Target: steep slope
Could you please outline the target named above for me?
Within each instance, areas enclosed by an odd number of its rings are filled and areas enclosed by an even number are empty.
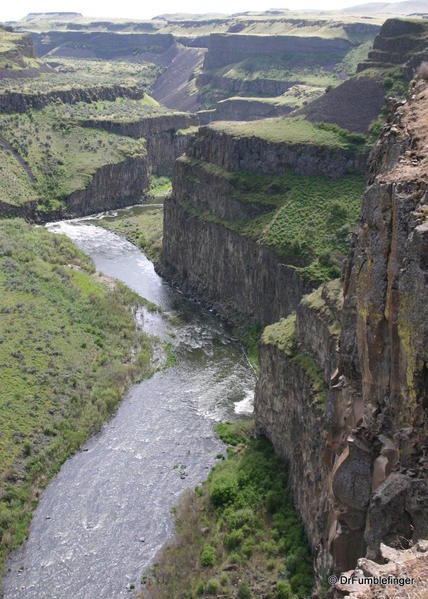
[[[317,572],[321,573],[331,566],[338,572],[355,567],[358,558],[380,559],[381,542],[402,550],[428,534],[427,434],[428,430],[427,396],[428,326],[427,297],[428,266],[427,137],[426,81],[419,81],[413,86],[411,100],[394,106],[380,140],[373,151],[369,165],[368,185],[363,199],[360,221],[345,270],[343,307],[329,299],[328,289],[316,292],[301,302],[295,316],[265,329],[260,356],[260,377],[257,387],[255,407],[258,430],[271,438],[278,452],[290,461],[290,481],[298,510],[302,517],[315,553]]]
[[[358,213],[366,157],[364,139],[344,131],[316,126],[301,119],[269,119],[248,123],[220,123],[201,128],[184,155],[176,162],[172,197],[166,200],[164,214],[164,236],[161,271],[190,293],[195,294],[210,302],[228,318],[241,318],[265,325],[294,310],[302,295],[318,284],[339,274],[342,261],[347,252],[347,238]],[[313,215],[314,208],[318,215],[318,225],[314,228]]]

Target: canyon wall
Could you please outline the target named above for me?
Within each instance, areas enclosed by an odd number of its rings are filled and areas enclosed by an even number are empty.
[[[142,99],[145,94],[144,90],[138,87],[127,87],[119,85],[111,85],[107,86],[99,86],[69,89],[59,89],[44,93],[4,92],[0,94],[0,113],[11,112],[23,113],[30,109],[39,109],[59,99],[62,102],[71,104],[79,102],[92,102],[100,100],[114,101],[117,97],[128,97],[134,99]]]
[[[173,182],[173,194],[164,203],[164,230],[162,258],[159,268],[164,276],[173,281],[190,294],[195,295],[212,305],[228,319],[239,320],[265,325],[273,322],[295,310],[302,296],[314,288],[314,283],[297,269],[305,265],[303,256],[281,255],[257,240],[243,225],[251,220],[272,212],[277,205],[265,198],[251,197],[251,193],[240,193],[232,180],[239,172],[244,176],[283,174],[290,170],[300,175],[320,175],[338,178],[349,172],[362,172],[364,165],[365,155],[333,147],[308,144],[274,143],[255,136],[235,136],[213,126],[200,128],[194,140],[186,150],[186,155],[176,161]]]
[[[398,549],[405,549],[428,534],[428,302],[428,192],[426,140],[428,136],[426,103],[427,83],[420,81],[414,85],[409,102],[390,106],[390,116],[369,163],[368,184],[362,204],[361,215],[343,277],[343,307],[328,300],[327,289],[317,290],[300,303],[293,323],[283,321],[265,329],[260,348],[260,375],[255,398],[256,429],[271,439],[277,451],[290,462],[290,485],[316,557],[316,568],[319,575],[331,565],[337,573],[355,567],[358,558],[381,559],[381,542]],[[323,386],[325,401],[324,406],[317,398]]]
[[[107,210],[128,206],[139,202],[147,191],[149,187],[149,177],[150,171],[147,158],[127,158],[117,163],[104,165],[96,170],[85,188],[75,191],[63,200],[64,206],[53,211],[45,211],[40,208],[37,198],[33,201],[18,205],[10,204],[0,201],[0,217],[22,217],[30,221],[40,223],[67,218],[79,217]]]
[[[300,277],[292,266],[287,265],[270,250],[218,223],[196,216],[174,196],[165,200],[164,211],[165,226],[162,253],[162,264],[159,268],[164,276],[181,287],[186,293],[200,297],[229,320],[239,321],[244,317],[255,323],[269,323],[294,309],[302,295],[311,289],[311,285]],[[211,192],[216,193],[220,189],[211,183]]]
[[[338,38],[330,39],[315,37],[304,37],[281,35],[211,34],[208,40],[208,50],[204,62],[204,70],[222,67],[228,64],[235,63],[251,56],[256,56],[276,54],[283,54],[292,56],[294,60],[304,65],[308,60],[308,54],[315,54],[319,64],[326,64],[337,61],[338,56],[345,55],[352,45],[348,40]]]
[[[149,186],[149,173],[148,162],[146,158],[129,158],[118,163],[106,165],[96,170],[88,185],[84,189],[73,192],[66,200],[65,217],[71,217],[82,216],[111,209],[118,208],[138,203]]]
[[[364,173],[368,154],[315,143],[307,144],[287,142],[273,142],[263,138],[249,135],[244,136],[232,135],[215,126],[209,127],[202,127],[198,135],[186,152],[189,157],[208,162],[231,171],[243,171],[262,174],[276,174],[291,170],[297,174],[306,176],[323,175],[334,178],[339,178],[349,172]]]

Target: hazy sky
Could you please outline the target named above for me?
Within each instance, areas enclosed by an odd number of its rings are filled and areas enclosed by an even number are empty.
[[[86,16],[146,19],[163,13],[182,12],[200,13],[205,12],[219,12],[230,13],[251,10],[262,10],[268,8],[288,8],[292,10],[306,8],[313,8],[319,10],[335,9],[362,3],[368,0],[286,0],[283,4],[272,1],[272,6],[265,0],[153,0],[118,0],[106,2],[105,0],[2,0],[0,8],[0,21],[17,20],[31,12],[73,11],[82,13]]]

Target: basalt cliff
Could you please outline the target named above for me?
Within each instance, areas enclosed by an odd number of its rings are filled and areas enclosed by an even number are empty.
[[[339,282],[329,284],[302,299],[294,315],[265,329],[260,347],[260,374],[255,397],[255,413],[258,432],[269,437],[280,454],[290,462],[290,480],[295,500],[316,555],[316,568],[319,574],[333,567],[336,572],[355,568],[358,558],[382,559],[381,543],[402,551],[428,535],[427,435],[428,413],[428,314],[427,309],[428,257],[428,222],[426,128],[427,83],[419,81],[413,85],[410,101],[391,106],[389,119],[369,161],[367,187],[363,198],[360,218],[343,275],[343,297]]]

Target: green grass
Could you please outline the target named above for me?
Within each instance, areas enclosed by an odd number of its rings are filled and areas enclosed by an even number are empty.
[[[74,191],[85,188],[90,181],[95,171],[103,165],[117,163],[130,158],[145,157],[145,139],[134,139],[98,130],[76,126],[67,117],[67,108],[60,104],[55,104],[40,110],[32,111],[22,114],[0,115],[1,135],[14,149],[28,166],[36,180],[32,187],[32,195],[39,199],[40,209],[49,210],[61,207],[64,199]],[[14,183],[15,178],[2,169],[2,189],[1,196],[4,201],[11,203],[23,203],[30,193],[18,194]],[[19,178],[22,182],[25,176],[21,172]]]
[[[364,147],[365,139],[364,135],[352,133],[335,125],[324,123],[312,123],[301,117],[292,118],[277,118],[265,119],[248,122],[222,122],[210,124],[211,128],[217,131],[221,131],[236,137],[257,137],[270,142],[277,143],[304,144],[324,146],[352,150]]]
[[[0,201],[14,205],[19,205],[37,199],[38,194],[27,174],[12,152],[6,149],[0,145],[0,180],[1,184],[0,197]]]
[[[150,180],[150,185],[149,189],[151,197],[155,200],[163,200],[166,196],[170,194],[172,190],[172,182],[170,178],[165,176],[152,176]]]
[[[0,325],[0,403],[2,407],[0,418],[0,570],[10,551],[22,542],[27,535],[32,511],[37,504],[41,490],[69,455],[76,451],[81,443],[99,429],[104,420],[115,410],[127,386],[138,377],[148,376],[151,372],[151,343],[146,335],[136,330],[132,312],[143,300],[124,286],[95,275],[92,263],[66,238],[29,225],[20,220],[2,220],[0,224],[0,294],[2,299]]]
[[[364,177],[357,175],[346,175],[339,179],[315,176],[311,177],[297,175],[290,171],[283,175],[260,175],[242,172],[229,172],[213,164],[201,162],[183,156],[179,160],[189,165],[189,176],[197,172],[197,167],[217,177],[224,177],[232,186],[231,198],[241,202],[260,206],[265,212],[261,215],[250,219],[229,221],[217,218],[213,214],[196,210],[188,204],[182,206],[195,217],[218,223],[271,248],[289,264],[294,265],[302,275],[315,283],[321,283],[335,278],[339,275],[342,262],[348,251],[350,235],[359,215],[361,198],[365,187]]]
[[[138,207],[122,213],[118,218],[103,218],[93,223],[124,236],[142,250],[146,254],[148,258],[154,262],[159,260],[162,245],[163,225],[163,207]]]
[[[279,322],[269,325],[264,330],[262,336],[262,341],[264,344],[276,346],[288,356],[292,356],[295,349],[295,341],[294,337],[296,316],[294,313],[285,318],[281,319]]]
[[[7,31],[0,26],[0,69],[5,69],[6,72],[10,71],[13,73],[22,69],[31,68],[39,68],[41,64],[38,60],[28,55],[28,46],[27,37],[25,34]],[[0,79],[0,85],[1,87],[4,75]]]
[[[206,483],[185,495],[176,513],[176,541],[165,548],[157,561],[152,578],[148,582],[152,599],[169,599],[173,597],[195,598],[199,596],[207,597],[217,593],[226,597],[254,598],[267,595],[275,599],[288,595],[280,594],[280,589],[290,589],[290,597],[302,598],[310,595],[314,580],[310,554],[303,528],[296,515],[288,486],[287,466],[280,460],[267,440],[253,438],[251,422],[246,421],[233,424],[218,424],[216,431],[220,438],[231,445],[228,449],[228,457],[213,468]]]

